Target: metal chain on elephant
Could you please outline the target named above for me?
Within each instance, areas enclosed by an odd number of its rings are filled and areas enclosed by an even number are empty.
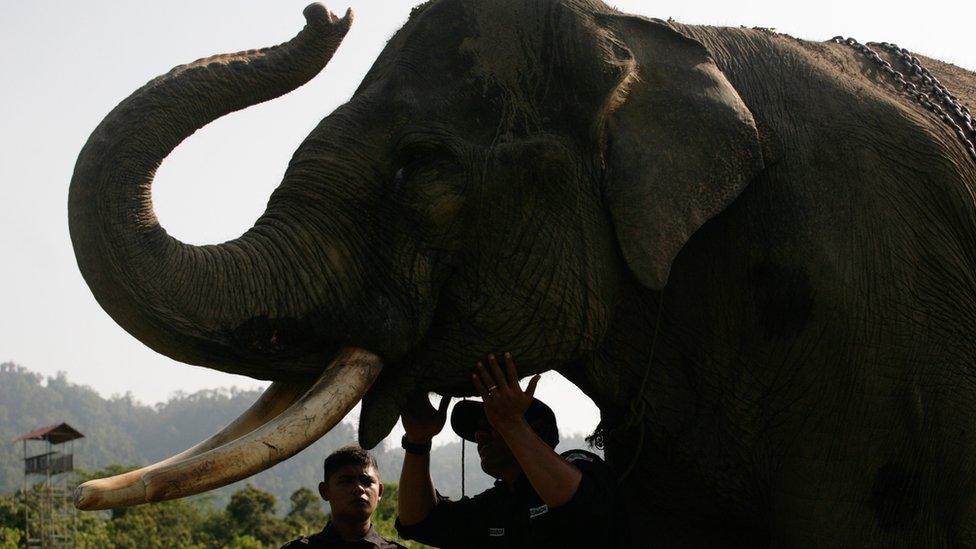
[[[890,63],[869,47],[852,38],[837,36],[830,41],[839,44],[844,44],[861,53],[876,63],[900,85],[909,96],[952,128],[966,149],[972,159],[976,163],[976,123],[969,109],[958,100],[932,73],[922,66],[918,58],[906,49],[885,41],[878,45],[897,57],[920,82],[922,86],[907,80],[903,73],[894,69]],[[942,105],[931,99],[930,94],[935,96]],[[924,87],[925,91],[919,88]]]

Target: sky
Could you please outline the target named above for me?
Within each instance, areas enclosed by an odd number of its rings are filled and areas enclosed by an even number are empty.
[[[0,245],[0,362],[9,360],[48,376],[64,370],[73,382],[89,385],[105,396],[129,393],[147,405],[165,400],[174,392],[233,386],[245,388],[265,387],[267,383],[182,364],[154,352],[127,334],[100,309],[77,270],[67,228],[67,191],[75,160],[91,131],[116,104],[150,79],[180,64],[214,54],[268,46],[288,40],[302,27],[305,0],[249,1],[30,1],[0,0]],[[158,218],[171,235],[193,244],[217,243],[240,236],[258,218],[298,144],[322,118],[348,99],[390,36],[404,23],[414,2],[394,0],[344,0],[325,4],[339,16],[352,7],[356,21],[328,67],[309,84],[281,98],[219,119],[190,137],[164,161],[152,192]],[[652,2],[621,0],[611,4],[626,12],[696,24],[768,27],[803,39],[826,40],[836,35],[852,36],[861,41],[888,41],[972,70],[976,69],[976,46],[972,41],[972,21],[976,19],[976,2],[957,0],[937,3],[857,2],[830,0],[814,4],[768,0],[712,1],[664,0]],[[590,433],[599,421],[597,408],[569,382],[550,372],[540,381],[538,396],[553,406],[565,433]]]

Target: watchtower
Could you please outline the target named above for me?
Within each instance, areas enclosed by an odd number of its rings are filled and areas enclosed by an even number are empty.
[[[71,503],[74,441],[85,436],[64,422],[28,432],[15,438],[13,442],[22,441],[24,458],[25,538],[27,547],[73,547],[75,535],[75,509]],[[30,523],[31,513],[37,514],[38,531],[31,531]],[[42,477],[31,485],[30,477]]]

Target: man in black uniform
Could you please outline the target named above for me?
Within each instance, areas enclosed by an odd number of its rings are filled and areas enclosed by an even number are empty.
[[[390,549],[401,548],[405,546],[381,537],[372,527],[371,518],[383,493],[383,485],[379,479],[377,464],[373,456],[358,446],[348,446],[338,450],[324,460],[324,481],[318,485],[320,496],[331,505],[331,520],[321,532],[308,537],[302,537],[285,544],[282,549],[311,548],[333,548]]]
[[[532,396],[540,376],[533,376],[524,392],[520,389],[516,368],[509,353],[505,353],[506,373],[502,372],[493,354],[488,357],[489,371],[479,362],[472,380],[484,403],[462,401],[455,406],[451,419],[452,428],[463,438],[477,443],[482,469],[497,480],[494,487],[474,497],[452,501],[435,492],[429,473],[430,440],[443,428],[449,397],[443,397],[438,410],[434,410],[424,394],[407,405],[401,414],[405,433],[402,443],[406,451],[401,477],[396,527],[401,537],[440,547],[626,547],[629,543],[629,528],[612,475],[599,457],[581,449],[559,455],[553,450],[558,442],[558,431],[553,410]]]

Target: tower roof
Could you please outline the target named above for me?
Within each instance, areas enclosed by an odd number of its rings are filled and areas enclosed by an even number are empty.
[[[45,440],[53,444],[60,444],[72,440],[85,437],[84,435],[66,423],[62,423],[40,428],[20,435],[13,439],[14,442],[24,440]]]

